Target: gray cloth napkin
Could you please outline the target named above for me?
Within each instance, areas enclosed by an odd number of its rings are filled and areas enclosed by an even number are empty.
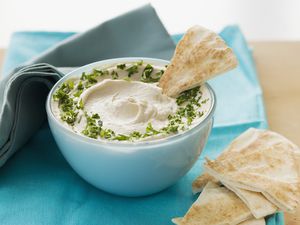
[[[58,67],[76,67],[104,59],[120,57],[151,57],[165,59],[170,59],[173,53],[175,47],[174,43],[157,16],[156,11],[149,5],[140,8],[103,23],[96,27],[81,34],[75,35],[50,49],[25,65],[17,68],[8,76],[2,79],[0,83],[0,166],[2,166],[18,149],[24,145],[35,132],[39,129],[46,119],[45,102],[48,93],[51,88],[64,74]]]

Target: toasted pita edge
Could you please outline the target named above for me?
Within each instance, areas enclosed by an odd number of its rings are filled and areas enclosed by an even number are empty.
[[[217,180],[212,176],[207,173],[203,173],[203,174],[199,176],[193,181],[192,186],[192,190],[193,194],[196,194],[202,191],[205,186],[208,182],[218,183],[219,181]]]
[[[163,90],[164,93],[171,97],[175,97],[184,91],[200,85],[219,74],[229,71],[237,66],[237,60],[231,48],[229,48],[221,37],[214,32],[200,26],[195,26],[190,28],[179,42],[176,48],[170,64],[167,68],[159,81],[159,85]]]
[[[271,202],[275,205],[281,210],[289,212],[293,212],[295,211],[295,207],[290,207],[289,205],[283,204],[279,201],[274,198],[265,191],[261,189],[248,185],[246,185],[240,182],[231,180],[226,177],[223,175],[221,175],[211,168],[206,165],[204,167],[206,172],[208,173],[217,179],[224,183],[230,183],[236,187],[247,190],[256,192],[260,192]]]
[[[265,219],[263,218],[261,219],[250,219],[243,222],[238,225],[266,225]]]
[[[180,225],[181,221],[182,221],[182,217],[178,217],[176,218],[172,218],[172,220],[171,220],[174,224],[179,225]]]
[[[264,218],[264,217],[275,213],[278,209],[275,205],[266,198],[263,194],[259,192],[255,192],[243,189],[238,188],[231,184],[224,182],[223,181],[223,185],[236,194],[247,206],[248,207],[255,218],[258,219]],[[257,208],[256,205],[260,205],[262,207]]]
[[[225,187],[222,186],[218,183],[208,182],[204,188],[202,192],[196,201],[192,205],[187,212],[181,219],[175,218],[174,222],[179,223],[178,225],[196,225],[200,221],[192,219],[196,214],[198,219],[203,217],[199,217],[199,211],[201,208],[206,210],[210,210],[213,216],[208,216],[207,214],[203,214],[208,218],[213,218],[215,215],[215,210],[211,210],[212,205],[210,204],[213,202],[219,207],[220,213],[221,218],[218,218],[221,220],[230,219],[230,224],[235,225],[254,217],[253,216],[250,211],[245,204],[240,200],[236,194]],[[221,197],[224,201],[226,202],[217,199]],[[224,203],[228,203],[230,205],[223,205]],[[214,197],[218,198],[213,200]],[[218,193],[217,196],[214,194]],[[202,220],[202,225],[204,222]],[[220,204],[221,201],[223,204]],[[232,215],[228,215],[232,213]]]

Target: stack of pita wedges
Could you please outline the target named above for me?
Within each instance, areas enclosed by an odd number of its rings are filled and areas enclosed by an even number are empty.
[[[245,225],[256,225],[265,224],[264,216],[265,217],[279,211],[294,211],[298,205],[300,200],[300,151],[298,147],[284,137],[274,132],[250,128],[231,143],[217,159],[213,160],[207,159],[204,165],[205,173],[198,177],[193,183],[193,193],[202,192],[199,197],[183,218],[173,218],[173,222],[178,225],[234,225],[238,224]]]
[[[299,148],[278,133],[251,128],[233,141],[223,153],[215,160],[208,159],[204,165],[205,173],[196,179],[193,184],[193,193],[202,192],[183,218],[176,218],[171,221],[178,225],[265,225],[264,217],[279,211],[293,211],[300,202],[300,179],[299,175],[300,157],[300,152]],[[200,26],[194,26],[188,30],[177,46],[170,64],[159,81],[159,85],[165,94],[174,98],[184,91],[202,84],[217,75],[233,69],[237,64],[237,60],[233,52],[217,34]]]

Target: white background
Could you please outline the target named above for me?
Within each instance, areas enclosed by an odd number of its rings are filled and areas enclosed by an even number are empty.
[[[4,47],[8,45],[10,35],[13,31],[22,30],[78,31],[83,31],[119,14],[140,6],[149,2],[155,7],[160,17],[167,29],[171,34],[185,31],[189,27],[195,24],[199,24],[217,31],[227,24],[239,24],[249,40],[300,40],[300,0],[192,0],[175,0],[171,1],[163,0],[89,0],[22,0],[0,0],[0,47]]]

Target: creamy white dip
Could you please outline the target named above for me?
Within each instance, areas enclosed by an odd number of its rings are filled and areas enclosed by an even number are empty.
[[[176,113],[177,108],[176,99],[174,99],[162,94],[161,89],[155,84],[145,83],[138,81],[133,81],[129,82],[124,80],[116,80],[106,79],[101,82],[88,89],[81,95],[85,109],[90,112],[99,114],[106,127],[123,134],[129,134],[134,131],[137,131],[143,133],[145,131],[145,127],[150,121],[157,130],[165,126],[168,120],[168,115]]]
[[[104,69],[99,68],[79,77],[70,79],[64,82],[56,91],[53,96],[51,104],[52,110],[56,118],[67,127],[76,133],[94,138],[105,139],[120,141],[139,141],[163,138],[189,129],[202,121],[210,107],[210,95],[208,90],[204,86],[194,91],[193,102],[188,99],[190,93],[178,100],[162,94],[162,89],[157,86],[157,81],[165,68],[138,62],[125,64],[113,65]],[[190,101],[183,102],[181,100],[186,98]]]

